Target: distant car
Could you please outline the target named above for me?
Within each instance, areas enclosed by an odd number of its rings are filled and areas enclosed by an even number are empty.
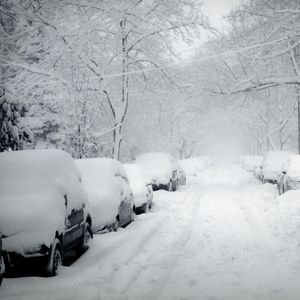
[[[263,159],[261,165],[261,179],[263,183],[268,182],[273,183],[277,183],[283,166],[293,154],[292,152],[288,151],[268,151],[263,157]]]
[[[192,176],[196,176],[204,170],[211,166],[211,159],[207,156],[198,156],[196,157],[192,157],[184,159],[179,160],[178,163],[185,173],[187,175]]]
[[[144,213],[146,212],[151,208],[152,204],[152,200],[153,196],[152,187],[151,183],[147,185],[143,177],[142,176],[140,171],[138,165],[134,164],[123,164],[124,167],[128,177],[130,186],[133,193],[133,197],[135,206],[135,210],[136,214]]]
[[[71,156],[64,151],[56,150],[27,150],[21,151],[0,153],[0,227],[2,231],[2,244],[6,271],[11,272],[11,268],[25,266],[30,268],[34,265],[40,267],[50,276],[56,275],[58,267],[62,262],[64,253],[71,249],[80,249],[84,247],[92,234],[90,228],[92,224],[92,220],[88,211],[87,200],[87,195],[81,183],[81,176]]]
[[[184,171],[179,164],[177,164],[178,178],[178,183],[181,185],[186,185],[186,175]]]
[[[282,169],[281,175],[278,182],[278,188],[279,194],[281,194],[289,190],[300,190],[300,155],[292,155],[289,160],[285,163]]]
[[[5,267],[2,253],[2,234],[0,231],[0,287],[3,279],[3,275],[5,271]]]
[[[260,166],[262,162],[263,158],[262,156],[251,155],[247,155],[249,156],[244,156],[243,167],[246,171],[253,172],[254,172],[257,167],[261,167]]]
[[[142,174],[145,179],[151,182],[153,190],[164,189],[168,191],[176,191],[178,184],[178,176],[177,165],[175,160],[170,154],[166,153],[154,152],[156,153],[146,153],[141,155],[137,157],[136,162],[139,166]]]
[[[124,227],[132,221],[134,220],[134,212],[135,210],[132,191],[129,186],[129,180],[122,164],[116,160],[108,158],[94,158],[90,159],[79,159],[74,161],[82,174],[83,178],[82,182],[88,193],[89,200],[93,222],[92,229],[94,233],[103,230],[107,230],[109,231],[116,230],[119,226]]]

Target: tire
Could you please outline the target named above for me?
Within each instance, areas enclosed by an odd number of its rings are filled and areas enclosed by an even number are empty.
[[[62,264],[62,248],[60,243],[58,239],[56,237],[52,246],[51,245],[51,250],[48,258],[48,262],[46,268],[46,275],[49,276],[56,276],[59,268]]]

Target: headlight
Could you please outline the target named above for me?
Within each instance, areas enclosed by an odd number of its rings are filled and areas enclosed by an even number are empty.
[[[49,248],[45,245],[41,245],[43,246],[40,246],[32,248],[25,250],[23,255],[26,257],[35,257],[47,255],[49,254]]]

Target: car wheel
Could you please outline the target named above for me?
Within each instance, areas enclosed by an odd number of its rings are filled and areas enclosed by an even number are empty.
[[[52,246],[51,245],[51,250],[49,255],[48,262],[46,268],[46,274],[49,276],[56,276],[59,268],[62,264],[62,250],[61,245],[58,239],[56,238]]]

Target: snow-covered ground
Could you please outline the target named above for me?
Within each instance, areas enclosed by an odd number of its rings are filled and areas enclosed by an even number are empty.
[[[300,298],[300,199],[293,199],[291,207],[283,197],[277,197],[276,187],[270,184],[263,185],[239,166],[215,166],[203,171],[200,176],[191,178],[187,185],[174,192],[158,191],[154,193],[154,206],[151,213],[137,216],[135,221],[126,228],[115,232],[95,236],[88,250],[72,266],[62,268],[59,275],[53,278],[28,277],[5,279],[0,289],[0,300],[65,299],[183,299],[227,300],[262,299],[295,300]]]

